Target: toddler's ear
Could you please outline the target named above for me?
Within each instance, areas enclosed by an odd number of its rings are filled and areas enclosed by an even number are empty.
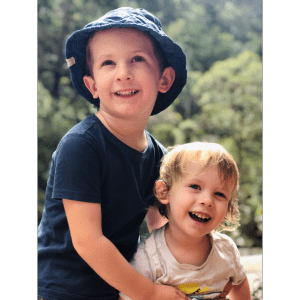
[[[164,181],[162,180],[157,180],[155,184],[155,191],[157,199],[163,204],[168,204],[169,202],[168,192],[169,192],[167,187]]]
[[[165,68],[161,77],[159,80],[159,88],[158,90],[162,93],[166,93],[171,87],[175,79],[175,72],[173,68],[172,67],[168,67],[166,68]]]
[[[96,87],[94,79],[90,76],[84,76],[83,79],[84,83],[87,88],[91,93],[94,99],[97,99],[99,97]]]

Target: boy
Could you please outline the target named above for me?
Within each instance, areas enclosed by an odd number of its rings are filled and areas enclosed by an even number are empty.
[[[118,299],[118,291],[122,291],[134,299],[187,299],[186,295],[172,287],[156,285],[133,268],[128,262],[136,251],[139,237],[139,228],[145,216],[147,208],[154,202],[153,185],[158,176],[158,168],[161,158],[167,150],[144,129],[149,117],[165,109],[176,99],[186,82],[186,65],[185,56],[180,47],[172,42],[163,32],[159,20],[143,9],[121,8],[108,13],[98,20],[89,24],[71,36],[66,44],[66,54],[73,84],[78,92],[90,102],[99,107],[99,111],[75,126],[63,137],[52,157],[52,163],[47,187],[44,213],[38,230],[39,240],[39,297],[43,299],[85,300],[90,299]],[[147,215],[149,230],[160,227],[164,222],[157,211],[151,209]]]
[[[168,219],[168,224],[158,230],[154,230],[146,241],[140,244],[132,262],[135,268],[154,282],[165,285],[172,285],[185,293],[192,299],[226,299],[227,294],[231,300],[250,300],[250,288],[244,268],[240,261],[240,257],[237,247],[229,237],[216,231],[221,229],[234,230],[238,225],[239,214],[237,197],[239,184],[239,173],[235,162],[230,154],[219,144],[195,142],[174,147],[163,159],[160,170],[160,177],[155,186],[155,193],[158,200],[156,204],[159,208],[160,213]],[[122,292],[120,299],[129,299]]]

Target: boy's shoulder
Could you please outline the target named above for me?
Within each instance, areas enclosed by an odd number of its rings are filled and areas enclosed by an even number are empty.
[[[105,144],[105,135],[103,132],[104,127],[95,115],[90,115],[72,127],[61,139],[54,154],[54,157],[61,156],[70,155],[75,157],[79,155],[80,157],[84,157],[83,153],[93,153],[95,149],[99,149],[95,152],[100,152],[103,156],[104,152],[103,148]]]
[[[148,132],[146,131],[145,131],[147,136],[151,141],[153,145],[155,145],[161,150],[163,155],[167,154],[168,151],[167,150],[160,142],[151,135],[152,134]]]
[[[93,144],[103,144],[104,140],[108,139],[110,135],[105,133],[109,131],[106,128],[97,117],[97,116],[93,114],[88,116],[84,119],[72,127],[62,138],[59,144],[60,147],[62,143],[65,144],[73,144],[90,142]]]
[[[66,135],[73,134],[83,134],[85,133],[92,127],[97,123],[100,124],[100,122],[97,122],[97,117],[94,115],[90,115],[72,127],[66,134]]]
[[[122,153],[122,157],[132,157],[140,159],[148,158],[148,160],[153,159],[153,164],[157,164],[160,159],[167,151],[164,146],[155,139],[150,133],[146,131],[146,134],[148,142],[148,148],[143,152],[138,152],[125,144],[109,131],[96,115],[93,114],[88,116],[83,120],[71,128],[61,139],[57,148],[58,151],[65,151],[66,148],[74,148],[76,151],[82,148],[86,149],[86,147],[100,150],[102,156],[105,157],[104,152],[108,155],[112,155],[110,150],[117,149],[118,154]]]

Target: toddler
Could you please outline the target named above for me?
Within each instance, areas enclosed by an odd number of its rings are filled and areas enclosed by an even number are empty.
[[[132,261],[132,265],[156,284],[171,285],[186,293],[191,299],[225,299],[228,294],[231,300],[250,300],[250,288],[244,268],[241,263],[239,251],[230,237],[219,232],[221,230],[232,230],[237,227],[239,214],[237,197],[239,185],[239,174],[237,166],[231,155],[220,144],[196,142],[173,147],[163,158],[160,170],[160,177],[155,186],[155,192],[160,213],[168,219],[168,223],[161,228],[153,231],[148,239],[141,243]],[[125,295],[120,292],[120,299],[130,299]]]

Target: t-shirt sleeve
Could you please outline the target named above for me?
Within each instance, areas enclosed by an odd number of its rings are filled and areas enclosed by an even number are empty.
[[[152,281],[154,281],[153,274],[151,268],[149,257],[146,251],[145,250],[145,244],[143,243],[141,243],[138,248],[137,251],[134,256],[130,263],[132,266],[142,274],[148,278]],[[125,300],[129,300],[131,299],[121,292],[120,291],[120,296]]]
[[[101,202],[100,190],[101,188],[101,161],[98,148],[95,142],[82,135],[70,134],[63,138],[58,147],[54,162],[55,166],[54,171],[53,192],[52,197],[58,199],[66,199],[97,203]]]
[[[235,268],[235,273],[232,279],[233,279],[232,285],[238,285],[242,283],[244,280],[246,276],[246,272],[244,267],[241,261],[240,253],[236,245],[233,240],[229,237],[227,237],[229,245],[228,250],[232,253],[234,266]]]

